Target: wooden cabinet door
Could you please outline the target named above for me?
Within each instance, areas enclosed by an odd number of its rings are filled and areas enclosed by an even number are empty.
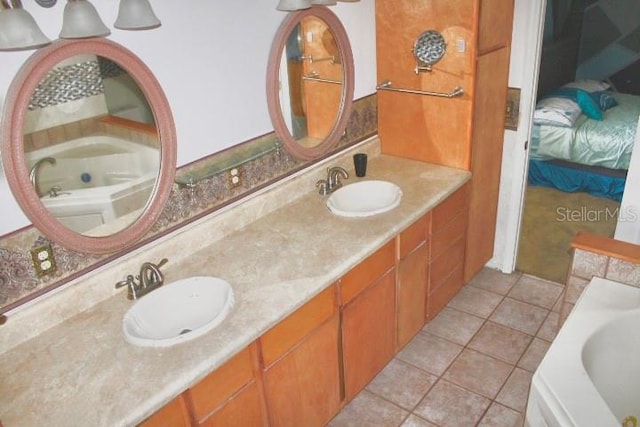
[[[428,244],[424,243],[404,258],[400,260],[398,265],[397,308],[397,349],[404,347],[419,330],[423,327],[426,317],[426,310],[428,283],[428,259],[429,249]]]
[[[184,395],[181,394],[149,418],[139,425],[143,427],[191,427],[191,422]]]
[[[395,272],[392,270],[369,287],[343,308],[342,318],[343,322],[343,353],[346,396],[347,401],[351,400],[386,364],[395,354]]]
[[[305,337],[302,341],[265,371],[263,377],[270,422],[272,426],[312,427],[325,425],[338,411],[341,403],[339,349],[339,317],[336,313],[331,319]]]
[[[256,383],[252,382],[246,386],[226,402],[217,410],[206,419],[199,423],[199,426],[206,427],[260,427],[266,425],[266,419],[262,411],[260,394]]]
[[[266,419],[254,374],[254,370],[258,370],[258,362],[257,345],[253,343],[233,357],[186,392],[195,420],[199,426],[266,426]]]

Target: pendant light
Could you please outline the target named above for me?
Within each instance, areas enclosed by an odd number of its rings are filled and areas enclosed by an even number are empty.
[[[120,29],[129,30],[144,30],[159,27],[161,22],[154,13],[148,0],[120,0],[118,15],[113,27]]]
[[[103,22],[94,6],[87,0],[68,0],[63,13],[63,25],[59,37],[69,39],[82,38],[101,37],[109,35],[110,31]]]
[[[4,51],[34,49],[48,44],[52,42],[42,33],[35,20],[27,11],[23,9],[20,0],[0,0],[0,50]]]

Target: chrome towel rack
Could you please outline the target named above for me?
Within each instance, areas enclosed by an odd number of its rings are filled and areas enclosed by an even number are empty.
[[[303,80],[320,82],[334,84],[342,84],[342,81],[335,80],[331,79],[321,78],[317,72],[313,71],[308,74],[303,76],[302,78]]]
[[[450,98],[461,96],[465,91],[459,86],[455,87],[451,92],[439,92],[419,90],[412,89],[398,88],[393,87],[391,80],[385,80],[376,87],[377,90],[384,90],[405,93],[416,94],[421,95],[441,97]]]

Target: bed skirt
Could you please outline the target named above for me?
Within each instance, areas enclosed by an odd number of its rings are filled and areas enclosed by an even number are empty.
[[[623,196],[627,170],[617,170],[598,167],[586,166],[559,160],[549,160],[545,161],[530,159],[529,166],[528,185],[549,187],[568,192],[586,192],[597,197],[603,197],[620,202]]]

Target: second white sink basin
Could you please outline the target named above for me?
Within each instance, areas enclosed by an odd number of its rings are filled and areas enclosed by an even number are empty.
[[[370,181],[363,181],[347,185],[335,191],[327,200],[326,204],[330,211],[336,215],[348,217],[366,217],[386,212],[393,209],[399,205],[403,194],[401,189],[395,184],[387,181],[372,180]]]
[[[123,329],[125,338],[129,343],[140,346],[153,347],[168,347],[200,336],[211,330],[221,323],[228,314],[234,303],[233,292],[229,283],[219,278],[202,276],[198,276],[176,281],[165,285],[140,298],[127,312],[123,319]]]

